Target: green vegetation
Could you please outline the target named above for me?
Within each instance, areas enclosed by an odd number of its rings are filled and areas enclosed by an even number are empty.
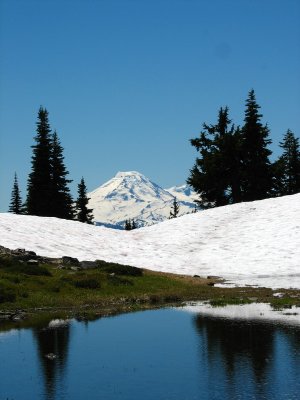
[[[102,260],[97,260],[98,267],[103,271],[109,273],[113,273],[118,275],[137,276],[142,276],[143,274],[143,270],[139,268],[115,263],[108,263]]]
[[[267,302],[277,307],[288,307],[292,305],[300,305],[300,291],[282,290],[283,298],[273,298],[273,290],[265,288],[224,288],[214,287],[215,279],[204,279],[150,271],[119,264],[97,261],[97,268],[84,270],[72,265],[64,268],[58,265],[40,265],[25,261],[21,262],[15,258],[7,255],[0,257],[0,310],[14,310],[21,309],[31,312],[40,309],[52,310],[56,312],[60,310],[70,310],[74,313],[93,311],[110,313],[157,307],[167,304],[181,304],[186,301],[210,301],[211,305],[219,306],[230,304],[243,304],[251,302]]]
[[[98,289],[101,287],[99,279],[91,278],[84,278],[72,282],[76,288],[93,289]]]

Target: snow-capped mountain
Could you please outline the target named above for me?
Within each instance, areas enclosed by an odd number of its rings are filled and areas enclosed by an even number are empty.
[[[166,189],[165,190],[171,194],[175,197],[176,197],[177,201],[189,203],[193,202],[195,200],[199,199],[199,197],[196,192],[195,192],[186,184],[180,186],[176,186]]]
[[[115,177],[88,194],[90,199],[88,207],[93,209],[94,219],[98,225],[104,225],[108,227],[120,228],[124,226],[125,220],[130,219],[134,219],[139,226],[149,225],[166,220],[169,216],[174,199],[176,197],[180,207],[179,215],[190,213],[195,209],[195,203],[193,202],[196,197],[195,193],[185,185],[179,187],[175,187],[165,190],[140,173],[135,171],[118,172]]]

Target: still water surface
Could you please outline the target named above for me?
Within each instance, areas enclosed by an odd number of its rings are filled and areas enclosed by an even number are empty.
[[[0,332],[0,400],[57,400],[61,399],[150,400],[218,400],[253,399],[300,400],[300,325],[268,321],[243,320],[200,313],[183,312],[176,309],[153,310],[100,319],[92,322],[69,321],[63,325],[49,327],[48,323],[43,326]],[[55,355],[54,359],[46,358],[51,352]]]

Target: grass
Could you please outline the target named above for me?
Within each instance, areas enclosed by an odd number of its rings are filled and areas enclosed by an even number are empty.
[[[61,309],[78,310],[98,309],[107,310],[131,310],[196,300],[203,301],[210,301],[211,305],[220,306],[228,304],[243,304],[255,301],[262,302],[267,302],[277,307],[289,307],[293,305],[300,305],[300,291],[281,290],[285,295],[281,298],[273,298],[273,290],[264,288],[218,288],[213,286],[215,280],[211,280],[150,271],[112,263],[98,262],[98,268],[85,270],[60,269],[52,265],[29,265],[25,262],[22,263],[8,256],[2,257],[0,259],[0,310],[22,309],[28,311],[41,309],[63,310]]]

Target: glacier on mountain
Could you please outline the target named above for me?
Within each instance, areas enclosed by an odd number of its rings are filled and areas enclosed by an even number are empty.
[[[96,224],[114,228],[123,228],[126,219],[134,219],[138,226],[147,226],[168,219],[175,196],[176,197],[180,207],[179,215],[183,215],[194,211],[195,207],[194,201],[198,196],[186,185],[164,189],[137,171],[130,171],[128,172],[119,172],[110,180],[88,194],[89,200],[89,208],[93,209],[93,213]]]

